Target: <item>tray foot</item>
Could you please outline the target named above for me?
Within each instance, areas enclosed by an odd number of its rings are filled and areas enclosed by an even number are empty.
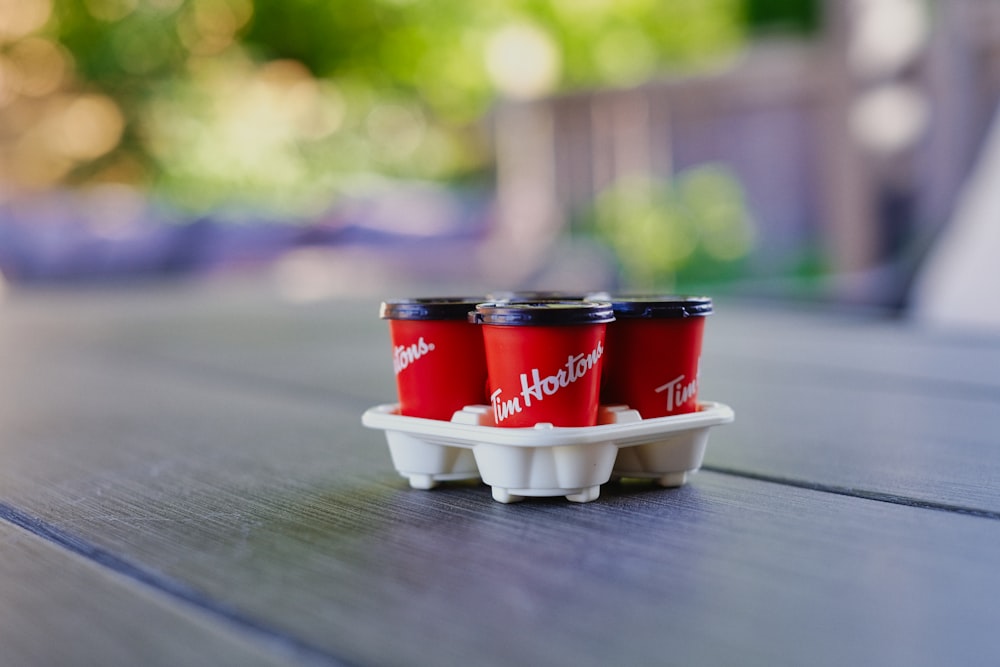
[[[673,472],[664,474],[657,478],[657,482],[660,486],[668,488],[679,487],[685,485],[688,480],[688,472],[684,471],[685,472]]]
[[[411,488],[424,490],[428,490],[438,486],[438,481],[434,479],[434,476],[430,474],[410,474],[408,477]]]
[[[600,491],[600,486],[592,486],[579,491],[581,492],[565,495],[566,499],[573,502],[582,503],[590,502],[595,500],[599,497]]]
[[[515,503],[524,500],[524,496],[512,494],[508,488],[497,487],[493,486],[492,489],[492,496],[494,500],[506,504]]]

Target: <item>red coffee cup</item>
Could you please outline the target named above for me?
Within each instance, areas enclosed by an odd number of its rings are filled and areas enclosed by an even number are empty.
[[[592,426],[596,424],[599,404],[600,381],[605,343],[606,324],[614,319],[611,307],[608,303],[563,302],[547,301],[531,303],[502,302],[478,305],[472,319],[482,326],[490,391],[489,401],[496,425],[502,427],[529,427],[539,423],[550,423],[555,426]]]
[[[656,296],[610,298],[616,321],[608,327],[607,353],[602,391],[602,402],[606,404],[624,404],[637,411],[646,419],[697,411],[698,376],[705,317],[713,312],[712,300],[706,297]]]
[[[454,412],[467,405],[486,404],[486,366],[481,329],[468,320],[469,314],[483,298],[454,298],[399,299],[382,302],[379,316],[389,321],[400,415],[450,420]]]

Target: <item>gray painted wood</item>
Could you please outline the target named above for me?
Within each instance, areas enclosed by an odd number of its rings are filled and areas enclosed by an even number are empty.
[[[928,502],[994,512],[1000,511],[1000,401],[972,398],[909,395],[885,389],[854,390],[841,384],[818,384],[787,375],[779,378],[762,374],[756,379],[745,376],[710,375],[704,386],[706,395],[735,405],[737,417],[732,426],[714,431],[705,464],[718,469],[844,489],[856,493],[888,494]]]
[[[737,408],[737,423],[716,431],[708,448],[715,466],[730,466],[742,452],[772,451],[738,463],[736,474],[700,473],[686,488],[670,491],[639,484],[606,487],[599,502],[578,506],[559,499],[500,505],[478,484],[459,484],[429,492],[409,490],[391,468],[382,434],[360,427],[360,409],[381,379],[359,387],[384,344],[356,314],[330,316],[354,345],[334,360],[339,374],[314,373],[304,384],[279,373],[274,383],[256,379],[275,369],[282,339],[304,340],[291,366],[302,363],[319,338],[308,315],[238,303],[212,308],[206,303],[138,303],[133,321],[103,300],[1,322],[3,381],[0,385],[0,501],[77,541],[85,552],[111,555],[110,563],[148,591],[170,597],[193,614],[225,617],[263,639],[282,637],[309,656],[367,664],[605,664],[622,661],[685,664],[994,664],[1000,643],[994,629],[1000,608],[1000,520],[910,505],[902,495],[890,502],[744,477],[760,469],[771,475],[805,432],[828,439],[797,456],[803,471],[838,461],[845,480],[870,468],[874,485],[890,491],[925,486],[939,500],[948,481],[983,508],[997,499],[985,483],[997,471],[996,449],[984,445],[993,402],[946,399],[935,414],[925,393],[883,389],[884,403],[866,412],[871,390],[842,405],[843,417],[825,410],[799,411],[796,423],[776,418],[775,406],[802,406],[837,390],[790,365],[765,391],[755,375],[706,367],[706,383]],[[225,340],[236,350],[254,340],[266,361],[242,375],[230,370],[245,351],[225,360]],[[831,434],[885,446],[874,467]],[[182,364],[186,347],[169,342],[171,326],[195,341],[197,330],[215,332]],[[968,451],[965,465],[936,470],[944,447]],[[968,425],[953,441],[940,439],[958,423]],[[899,422],[885,422],[886,405],[900,412]],[[149,344],[154,321],[166,328]],[[309,383],[331,377],[328,391]],[[224,357],[214,366],[209,349]]]
[[[770,368],[779,373],[796,371],[812,375],[817,382],[849,383],[860,389],[866,384],[911,393],[938,395],[948,392],[997,398],[1000,393],[1000,338],[986,333],[961,333],[922,328],[904,319],[890,318],[873,313],[824,312],[815,307],[771,306],[721,302],[706,325],[705,359],[720,364],[733,365],[741,372],[761,372]]]
[[[14,316],[6,335],[87,349],[98,348],[228,374],[235,378],[279,385],[283,390],[348,392],[370,401],[381,400],[393,390],[386,323],[377,319],[379,296],[305,304],[287,304],[262,290],[263,294],[222,286],[213,290],[165,289],[161,292],[125,290],[115,295],[50,294],[43,298],[22,298],[8,305]],[[846,383],[858,389],[870,386],[917,394],[1000,397],[1000,339],[982,334],[960,334],[921,329],[904,320],[887,318],[874,313],[831,313],[807,306],[793,307],[721,301],[707,323],[704,361],[733,374],[798,374],[822,383]],[[358,354],[366,355],[373,368],[354,367],[348,362]]]
[[[987,511],[1000,512],[1000,408],[1000,343],[987,339],[958,338],[913,329],[898,321],[722,303],[708,322],[702,376],[702,397],[731,404],[738,414],[735,424],[715,431],[705,462],[720,470]],[[151,297],[144,291],[75,301],[59,294],[51,297],[58,309],[28,301],[5,331],[21,356],[37,348],[44,354],[87,355],[97,363],[124,364],[175,377],[197,378],[217,386],[231,385],[263,396],[277,394],[319,407],[335,404],[359,411],[373,404],[393,400],[394,390],[385,323],[377,319],[377,300],[368,298],[300,306],[239,292],[202,293],[179,290]]]
[[[229,457],[210,447],[196,462],[210,463],[212,470],[160,470],[160,481],[103,480],[99,496],[86,488],[95,482],[62,483],[73,505],[34,501],[25,490],[17,502],[39,507],[42,518],[173,580],[182,581],[247,618],[299,639],[305,645],[360,664],[605,664],[616,661],[686,664],[943,664],[989,664],[1000,645],[994,632],[1000,578],[994,566],[1000,554],[1000,522],[825,494],[704,473],[688,488],[669,492],[638,484],[609,489],[601,502],[580,507],[560,501],[536,501],[517,506],[497,505],[483,488],[461,486],[430,492],[409,491],[392,479],[354,480],[349,466],[323,482],[288,472],[301,450],[288,447],[280,460],[237,473],[219,473]]]
[[[196,613],[167,596],[151,591],[22,529],[0,521],[0,664],[22,667],[62,665],[132,665],[275,665],[310,664],[287,649],[231,627],[227,622],[206,613]]]
[[[118,292],[18,294],[4,305],[5,317],[0,318],[0,339],[8,341],[8,350],[65,350],[70,355],[104,356],[110,363],[151,365],[199,374],[213,374],[244,386],[259,386],[302,396],[360,397],[360,405],[390,400],[395,390],[387,325],[378,319],[378,299],[341,300],[316,304],[290,304],[237,287],[201,288],[184,286],[154,290],[124,289]]]
[[[712,321],[703,358],[702,396],[731,404],[737,411],[736,423],[714,433],[705,464],[716,469],[831,488],[861,495],[890,496],[990,512],[1000,512],[1000,391],[1000,339],[955,337],[914,329],[898,321],[849,318],[734,308],[732,314]]]

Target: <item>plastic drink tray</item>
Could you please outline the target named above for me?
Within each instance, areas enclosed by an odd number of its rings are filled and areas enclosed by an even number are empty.
[[[444,481],[480,478],[491,487],[493,499],[507,504],[532,496],[564,496],[572,502],[588,502],[599,498],[600,486],[614,477],[650,478],[667,487],[682,486],[701,466],[711,427],[734,421],[734,411],[724,403],[700,402],[698,412],[642,420],[638,412],[625,406],[601,406],[596,427],[558,427],[545,423],[523,428],[495,427],[491,406],[474,405],[455,412],[450,422],[398,415],[398,404],[384,404],[367,409],[361,423],[370,428],[384,430],[395,469],[415,488],[429,489]]]

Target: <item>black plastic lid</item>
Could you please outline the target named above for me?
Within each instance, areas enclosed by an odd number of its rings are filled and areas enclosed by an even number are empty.
[[[603,302],[563,301],[542,301],[540,302],[503,302],[478,304],[474,313],[470,313],[470,321],[481,324],[509,326],[571,325],[605,323],[615,320],[611,304]]]
[[[711,298],[699,296],[612,296],[610,300],[616,318],[645,318],[649,319],[668,318],[685,318],[695,316],[706,316],[713,313],[713,306]]]
[[[417,298],[393,299],[382,302],[379,313],[380,318],[394,320],[466,320],[469,314],[477,304],[483,303],[485,299],[478,297],[442,297],[440,298]]]

